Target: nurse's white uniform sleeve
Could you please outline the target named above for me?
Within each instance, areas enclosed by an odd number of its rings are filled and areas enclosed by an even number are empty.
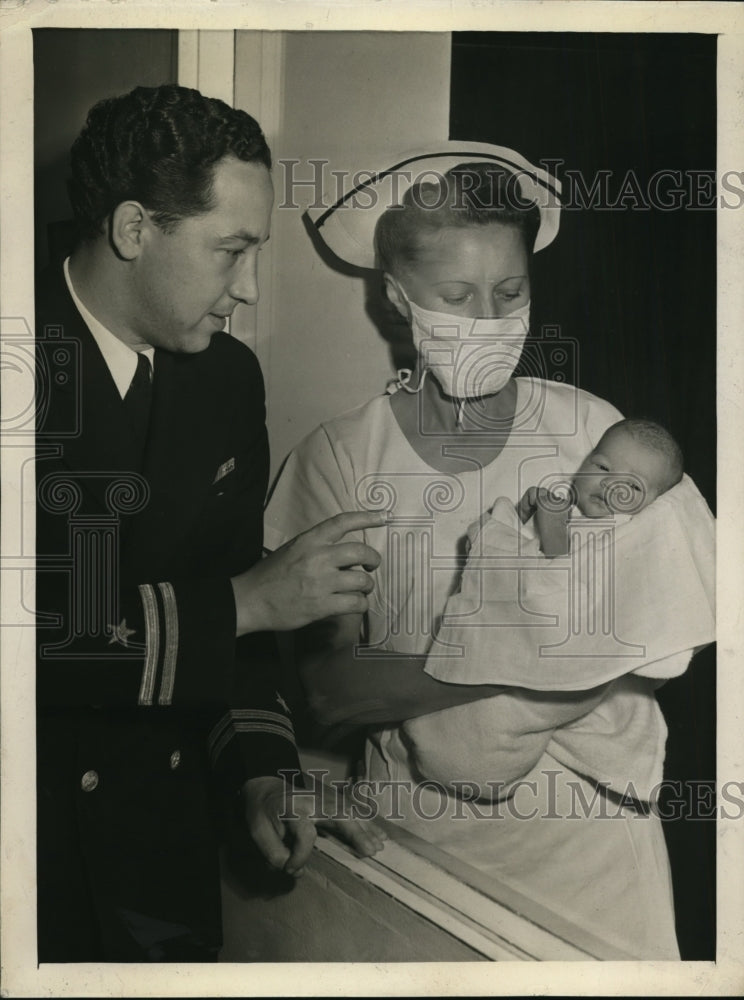
[[[299,444],[289,455],[280,473],[266,509],[264,521],[264,547],[272,552],[298,534],[343,511],[358,509],[358,503],[350,496],[340,467],[339,459],[322,424]]]
[[[541,690],[569,691],[587,689],[631,672],[662,680],[683,673],[693,652],[715,640],[714,594],[714,520],[702,497],[688,476],[683,481],[625,524],[583,519],[575,524],[571,555],[550,560],[536,555],[533,541],[526,539],[515,517],[494,517],[484,528],[472,549],[460,592],[448,600],[438,635],[439,648],[448,643],[449,655],[430,656],[425,670],[439,680],[459,683],[512,685]]]

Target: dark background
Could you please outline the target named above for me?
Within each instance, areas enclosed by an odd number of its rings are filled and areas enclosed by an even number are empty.
[[[99,100],[128,92],[137,85],[150,86],[177,81],[178,32],[174,30],[144,29],[51,29],[33,30],[34,92],[35,233],[35,257],[37,273],[47,267],[50,257],[65,256],[69,249],[71,211],[67,194],[70,146],[83,127],[89,109]]]
[[[626,208],[565,209],[557,240],[534,258],[531,320],[534,334],[546,325],[560,326],[562,336],[578,341],[576,384],[612,402],[627,416],[652,418],[665,425],[682,445],[687,471],[713,508],[715,501],[716,467],[715,392],[716,336],[716,222],[714,209],[638,210],[629,196]],[[565,169],[580,171],[588,187],[600,170],[611,171],[605,205],[617,202],[626,173],[632,169],[645,195],[650,177],[659,169],[714,172],[716,163],[716,37],[697,34],[484,33],[456,33],[453,37],[450,138],[492,142],[515,149],[533,163],[560,158],[564,165],[550,170],[563,180]],[[669,728],[665,778],[690,782],[715,781],[715,658],[711,648],[696,657],[686,675],[668,682],[657,694]],[[678,934],[683,959],[715,959],[715,823],[682,819],[664,823],[673,872]],[[711,202],[703,193],[691,201],[698,206]]]

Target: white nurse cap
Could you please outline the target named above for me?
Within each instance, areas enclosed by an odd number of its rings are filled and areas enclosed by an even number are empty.
[[[523,200],[537,204],[541,220],[534,247],[535,253],[550,244],[557,234],[559,226],[561,184],[542,168],[535,167],[514,150],[491,144],[452,140],[430,144],[427,150],[414,151],[390,159],[385,167],[376,171],[358,171],[346,178],[346,189],[339,195],[338,172],[334,171],[334,194],[308,209],[306,215],[323,241],[336,256],[350,264],[363,268],[375,268],[374,234],[377,222],[387,209],[400,204],[406,191],[417,183],[438,182],[447,171],[460,164],[484,162],[500,166],[516,175]]]

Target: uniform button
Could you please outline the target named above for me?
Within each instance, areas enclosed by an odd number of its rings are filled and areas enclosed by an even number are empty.
[[[82,775],[81,782],[81,787],[84,792],[90,792],[96,789],[99,782],[99,774],[94,770],[89,770]]]
[[[173,771],[179,767],[181,760],[181,754],[180,750],[174,750],[170,756],[170,767]]]

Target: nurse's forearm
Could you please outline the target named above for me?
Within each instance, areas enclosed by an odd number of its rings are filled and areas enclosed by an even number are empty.
[[[306,656],[300,668],[311,711],[324,726],[342,723],[373,724],[391,723],[413,718],[454,706],[472,702],[498,694],[504,688],[487,685],[459,685],[443,683],[423,672],[426,658],[422,656],[408,657],[385,653],[375,655],[355,656],[353,646]]]

